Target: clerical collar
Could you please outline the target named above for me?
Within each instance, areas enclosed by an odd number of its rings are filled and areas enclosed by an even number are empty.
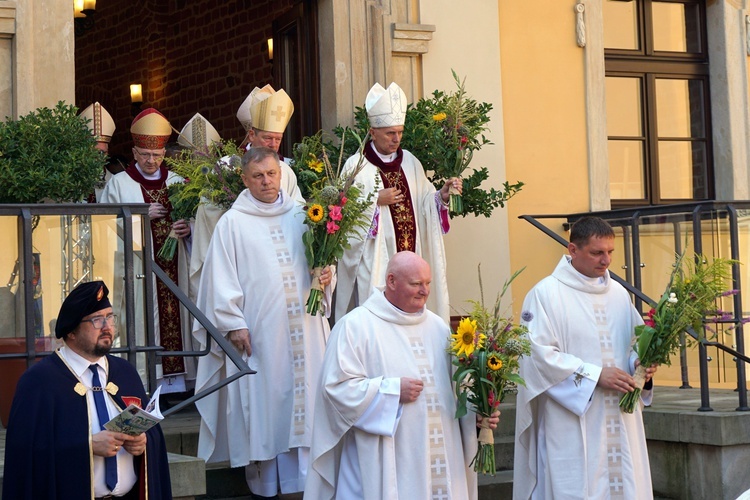
[[[394,161],[398,153],[399,152],[395,152],[388,155],[384,155],[379,152],[376,147],[375,147],[373,142],[370,142],[370,146],[373,152],[385,163],[389,163]]]
[[[67,345],[63,345],[60,349],[60,352],[65,360],[74,372],[79,378],[83,378],[83,374],[87,372],[90,365],[94,364],[98,365],[108,374],[108,364],[105,357],[101,357],[97,361],[93,362],[86,359],[71,349]]]
[[[150,180],[159,180],[161,177],[161,173],[160,169],[156,169],[158,170],[153,174],[148,174],[143,171],[138,163],[136,161],[135,166],[138,171],[145,179]]]
[[[259,208],[269,208],[282,205],[284,203],[283,190],[279,188],[279,193],[277,199],[271,203],[267,203],[259,200],[253,196],[248,188],[247,193],[249,200]]]

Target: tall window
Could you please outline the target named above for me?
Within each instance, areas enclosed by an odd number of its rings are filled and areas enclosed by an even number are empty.
[[[713,198],[712,159],[705,10],[705,0],[603,0],[606,80],[606,96],[611,198],[613,207],[675,203]]]

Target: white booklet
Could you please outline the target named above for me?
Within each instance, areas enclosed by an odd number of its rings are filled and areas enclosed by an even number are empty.
[[[132,403],[120,413],[104,425],[105,429],[130,435],[138,435],[148,430],[163,420],[163,416],[160,411],[159,404],[159,398],[161,386],[159,386],[146,407],[142,408]]]

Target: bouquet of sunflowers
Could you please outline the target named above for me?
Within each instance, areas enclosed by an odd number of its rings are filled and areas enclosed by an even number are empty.
[[[524,269],[515,273],[506,281],[491,310],[485,307],[480,273],[481,301],[471,301],[473,308],[467,317],[461,320],[455,334],[451,334],[449,352],[453,358],[453,363],[456,367],[453,377],[457,398],[456,418],[461,418],[468,412],[468,403],[473,406],[475,412],[483,417],[491,417],[503,401],[506,393],[514,389],[519,384],[525,385],[524,381],[518,374],[518,359],[522,356],[530,354],[530,343],[527,327],[513,323],[513,317],[501,313],[501,301],[511,283]],[[478,439],[479,443],[478,451],[471,464],[476,472],[491,475],[495,474],[494,434],[484,418]]]
[[[682,253],[677,258],[667,286],[660,300],[647,314],[644,324],[635,327],[635,342],[633,348],[639,358],[639,365],[636,369],[634,376],[637,385],[636,389],[625,394],[621,399],[619,405],[625,413],[633,413],[637,406],[645,383],[646,368],[656,364],[671,365],[670,357],[680,346],[680,334],[690,327],[700,335],[705,317],[713,315],[719,316],[716,304],[718,298],[736,293],[736,290],[727,290],[725,286],[727,281],[731,276],[731,266],[735,261],[718,258],[709,263],[704,257],[699,255],[694,259],[685,260]]]
[[[306,312],[314,316],[320,311],[324,288],[319,284],[319,277],[324,267],[336,263],[343,255],[344,250],[350,248],[349,239],[355,236],[359,231],[368,229],[371,223],[366,211],[372,201],[373,193],[365,197],[361,197],[362,187],[354,183],[355,176],[362,170],[364,154],[360,156],[360,162],[351,172],[341,172],[341,154],[336,169],[332,167],[325,147],[317,134],[317,139],[308,140],[304,154],[305,164],[321,163],[324,175],[316,181],[309,183],[304,223],[308,226],[308,230],[302,235],[307,261],[313,272],[313,280],[306,306]],[[361,139],[360,152],[366,141]]]

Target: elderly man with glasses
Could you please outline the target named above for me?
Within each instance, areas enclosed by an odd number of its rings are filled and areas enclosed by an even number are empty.
[[[113,176],[107,184],[102,194],[101,203],[148,203],[155,263],[163,269],[172,280],[186,290],[188,282],[189,244],[179,246],[177,258],[169,260],[158,257],[158,253],[166,241],[172,229],[178,237],[184,240],[190,236],[191,227],[185,220],[173,221],[170,215],[172,209],[168,195],[168,186],[173,183],[182,182],[183,178],[167,169],[164,163],[165,147],[172,133],[172,127],[167,119],[155,108],[148,108],[135,117],[130,129],[134,144],[133,150],[134,160],[125,171]],[[189,321],[186,310],[180,307],[179,301],[160,280],[156,280],[154,303],[158,306],[155,317],[156,333],[156,342],[167,350],[179,351],[190,350],[191,337]],[[187,391],[186,379],[194,379],[194,375],[186,374],[184,359],[180,357],[163,357],[161,363],[157,368],[157,376],[163,380],[162,394]],[[136,317],[136,331],[139,344],[144,338],[142,333],[144,320]],[[144,295],[141,290],[136,289],[137,300],[142,300]],[[115,289],[115,295],[124,299],[124,294]],[[142,311],[143,307],[137,303],[136,312]],[[117,311],[124,311],[124,303],[121,303]]]
[[[134,436],[103,429],[103,425],[132,403],[145,405],[148,401],[135,368],[123,359],[109,354],[116,337],[117,316],[113,314],[106,285],[101,281],[82,283],[70,293],[61,306],[55,326],[56,337],[64,340],[64,346],[47,356],[27,370],[19,381],[11,410],[6,439],[4,479],[2,497],[9,499],[62,499],[139,498],[172,499],[169,470],[163,435],[158,425],[144,433]]]

